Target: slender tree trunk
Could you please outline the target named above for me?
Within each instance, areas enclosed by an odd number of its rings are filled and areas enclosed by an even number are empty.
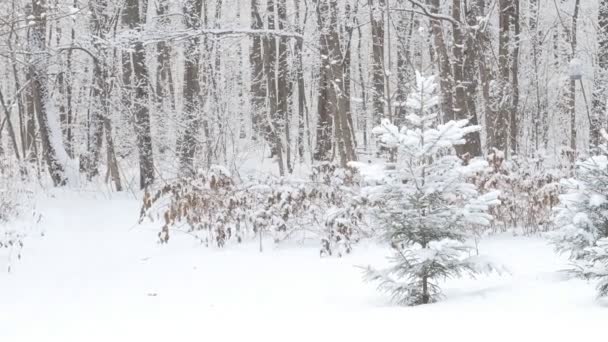
[[[492,123],[493,135],[494,139],[492,143],[491,147],[508,154],[508,145],[510,134],[509,124],[510,110],[510,98],[511,94],[510,83],[511,70],[510,66],[510,28],[513,0],[499,0],[499,31],[498,54],[498,73],[499,77],[498,84],[499,91],[498,100],[498,107],[495,113],[496,116]]]
[[[372,70],[373,90],[372,94],[373,98],[374,120],[375,125],[379,124],[381,120],[385,115],[385,53],[384,49],[385,43],[385,20],[384,16],[385,12],[386,0],[368,0],[368,4],[370,9],[370,13],[372,48]]]
[[[352,130],[352,121],[350,117],[350,58],[343,55],[339,32],[338,19],[338,6],[336,0],[320,0],[318,7],[318,19],[321,32],[320,45],[322,60],[320,72],[320,81],[318,105],[317,140],[315,155],[315,160],[322,161],[329,161],[333,159],[332,150],[337,149],[340,165],[345,167],[348,162],[356,159]],[[350,54],[350,46],[346,49],[345,54]]]
[[[456,25],[453,29],[453,36],[454,42],[452,51],[454,56],[453,71],[453,75],[455,88],[454,113],[454,119],[460,120],[465,119],[469,119],[473,123],[477,121],[474,104],[469,100],[472,95],[469,88],[473,81],[473,77],[465,80],[465,55],[463,50],[468,46],[469,39],[465,39],[465,37],[460,26]],[[457,151],[460,156],[464,156],[468,155],[469,157],[481,155],[481,146],[479,133],[475,132],[466,136],[466,144],[458,147]],[[464,19],[462,15],[463,4],[461,0],[453,0],[452,5],[452,17],[460,21]],[[469,53],[472,49],[465,50]]]
[[[130,43],[130,50],[124,52],[123,75],[124,84],[133,94],[124,98],[129,99],[125,106],[134,113],[135,131],[137,137],[140,171],[140,187],[144,189],[153,183],[155,178],[149,106],[148,103],[148,93],[150,86],[146,61],[146,56],[143,43],[139,37],[135,37]],[[126,0],[123,8],[122,19],[123,23],[128,29],[133,30],[136,34],[140,32],[141,28],[145,23],[140,11],[140,5],[139,0]]]
[[[278,112],[277,116],[282,122],[282,128],[285,133],[285,141],[284,145],[285,153],[285,161],[287,172],[291,173],[293,169],[291,162],[291,127],[290,129],[291,114],[289,96],[291,92],[291,84],[288,80],[289,71],[288,40],[287,36],[279,38],[278,53],[277,88],[277,100]],[[286,0],[278,0],[277,6],[278,20],[278,28],[283,31],[287,29],[287,5]]]
[[[250,52],[251,76],[250,90],[252,113],[251,119],[254,133],[252,138],[257,139],[258,135],[262,134],[262,128],[264,125],[266,106],[266,96],[267,92],[264,71],[264,54],[262,42],[262,38],[256,34],[251,37],[252,45]],[[265,27],[261,16],[259,10],[258,0],[251,0],[251,30],[261,30]]]
[[[510,145],[511,153],[514,155],[518,153],[518,147],[519,125],[520,120],[519,113],[519,64],[520,42],[520,35],[521,31],[520,26],[520,0],[513,0],[511,18],[513,34],[513,47],[511,57],[511,80],[512,98],[510,112]]]
[[[298,100],[298,154],[300,159],[303,160],[304,156],[305,138],[308,150],[313,148],[310,145],[310,133],[306,128],[306,124],[308,121],[308,111],[306,93],[304,74],[304,58],[303,54],[304,48],[304,44],[303,40],[297,40],[295,48],[296,68],[296,72]],[[297,32],[302,35],[304,30],[308,16],[308,6],[303,10],[306,11],[303,23],[300,17],[302,11],[301,2],[300,0],[295,0],[296,12]]]
[[[598,36],[597,65],[594,83],[594,89],[592,103],[592,122],[590,123],[591,145],[594,147],[599,145],[601,140],[600,135],[600,129],[606,128],[608,95],[608,0],[600,0],[599,6],[598,19],[599,26],[597,34]]]
[[[442,24],[440,20],[431,19],[431,25],[434,42],[434,46],[437,57],[440,76],[441,99],[442,119],[445,122],[454,119],[454,105],[453,101],[454,95],[454,85],[450,59],[446,43],[444,38],[444,34]],[[431,13],[439,13],[440,7],[440,0],[427,0],[431,8]]]
[[[159,120],[159,125],[164,127],[168,121],[168,110],[175,111],[175,88],[172,69],[171,58],[172,49],[168,42],[162,41],[156,45],[156,60],[157,64],[156,69],[155,95],[156,109]],[[171,21],[169,17],[169,0],[155,0],[156,5],[157,25],[157,30],[163,30],[169,28]],[[159,145],[160,152],[164,153],[168,145],[166,133],[167,129],[161,129],[163,140]]]
[[[62,186],[67,184],[68,179],[66,173],[66,159],[67,155],[62,139],[58,120],[51,111],[49,100],[49,95],[47,85],[47,63],[45,55],[46,49],[46,12],[48,9],[46,0],[32,0],[33,17],[35,18],[35,24],[31,32],[32,48],[35,60],[33,60],[29,69],[29,73],[32,84],[32,97],[35,110],[40,131],[45,160],[53,182],[55,186]]]
[[[535,150],[547,149],[548,139],[548,118],[547,107],[545,97],[545,91],[541,89],[540,79],[541,75],[540,69],[541,67],[541,57],[543,38],[543,33],[539,26],[539,21],[540,11],[539,0],[530,0],[529,5],[529,25],[532,36],[531,45],[531,54],[533,65],[533,82],[536,111],[533,120],[533,131]]]
[[[200,58],[201,52],[199,48],[201,44],[200,38],[196,37],[186,43],[185,56],[183,92],[184,131],[180,141],[179,151],[180,165],[180,172],[185,175],[193,175],[195,170],[194,163],[195,154],[198,143],[196,137],[200,129],[200,109],[202,102],[200,98],[202,94],[202,87],[199,73],[201,63]],[[201,27],[202,21],[202,0],[188,0],[184,3],[183,12],[187,29],[197,29]]]
[[[115,185],[115,190],[119,192],[123,190],[117,159],[116,157],[115,146],[112,135],[112,127],[110,119],[106,118],[104,121],[104,127],[106,142],[106,147],[108,170],[107,169],[108,175],[111,178]]]
[[[273,36],[264,38],[264,58],[265,72],[267,84],[267,96],[269,107],[269,113],[266,117],[266,138],[271,147],[271,157],[276,158],[279,168],[279,172],[282,177],[285,173],[284,148],[282,141],[281,127],[284,127],[284,118],[281,114],[279,104],[279,96],[277,82],[277,67],[278,55],[277,38]],[[276,12],[275,0],[267,0],[267,6],[268,30],[276,30]]]
[[[95,40],[91,43],[95,48],[96,60],[93,61],[93,76],[91,93],[92,105],[89,109],[89,117],[87,137],[87,153],[81,159],[81,168],[87,175],[89,181],[100,173],[98,169],[103,139],[104,121],[109,116],[110,110],[110,104],[109,77],[107,69],[107,50],[98,42],[107,38],[107,25],[109,21],[106,11],[108,6],[106,0],[101,0],[91,5],[90,10],[91,20],[91,30],[101,40]]]
[[[567,98],[568,98],[568,109],[570,116],[570,128],[571,132],[570,139],[570,146],[572,154],[573,162],[576,157],[577,152],[577,133],[576,110],[576,84],[574,79],[571,79],[569,83]],[[575,59],[577,52],[577,44],[578,20],[580,9],[580,0],[576,0],[572,20],[572,25],[570,35],[571,51],[570,60]]]

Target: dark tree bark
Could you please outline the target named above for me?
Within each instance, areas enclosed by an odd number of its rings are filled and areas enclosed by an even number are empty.
[[[154,182],[155,177],[153,151],[148,100],[148,94],[150,86],[143,42],[137,37],[130,42],[130,49],[123,52],[123,82],[125,86],[132,93],[125,97],[126,101],[125,106],[134,114],[135,130],[139,155],[140,177],[140,186],[142,189],[146,188]],[[139,0],[126,0],[123,8],[122,17],[123,24],[129,29],[139,33],[145,22],[141,13]]]
[[[104,46],[98,43],[102,40],[94,40],[92,43],[95,49],[96,58],[93,62],[93,76],[91,92],[92,105],[89,107],[87,139],[87,153],[81,157],[81,170],[86,173],[88,179],[90,180],[99,174],[98,168],[102,145],[103,138],[104,122],[109,115],[110,110],[109,106],[110,94],[108,80],[109,77],[107,67],[107,52]],[[106,12],[108,5],[106,0],[100,0],[90,6],[90,23],[92,32],[98,37],[102,39],[106,39],[109,28],[109,18]]]
[[[453,30],[453,36],[454,42],[452,50],[454,58],[453,69],[453,76],[455,89],[454,108],[454,119],[460,120],[467,119],[474,125],[477,121],[477,114],[475,111],[474,102],[470,101],[473,94],[470,88],[473,82],[473,78],[469,78],[465,80],[465,60],[473,50],[472,48],[466,49],[468,56],[465,56],[464,50],[469,44],[469,40],[465,36],[460,25],[454,25]],[[461,146],[457,147],[457,151],[460,156],[477,156],[481,155],[481,146],[479,132],[466,135],[466,144]],[[452,5],[452,18],[456,19],[460,21],[464,19],[462,14],[463,4],[461,0],[453,0]],[[471,70],[469,67],[467,76],[471,77]]]
[[[267,84],[267,99],[269,112],[266,117],[265,128],[266,139],[269,143],[271,147],[271,156],[276,159],[279,167],[279,172],[282,177],[285,173],[284,148],[282,141],[282,129],[284,125],[284,118],[281,114],[279,103],[279,91],[277,81],[278,76],[277,73],[278,53],[277,38],[273,36],[264,38],[264,67]],[[275,0],[267,0],[267,26],[268,30],[276,30],[277,9],[275,5]]]
[[[292,91],[291,83],[288,79],[289,71],[289,66],[288,45],[289,41],[287,37],[280,37],[278,47],[278,59],[277,82],[277,103],[278,111],[277,116],[282,129],[285,133],[285,142],[284,146],[285,154],[285,161],[287,172],[291,173],[293,168],[291,161],[291,133],[290,128],[291,114],[289,97]],[[286,0],[278,0],[277,6],[278,22],[278,28],[283,31],[287,29],[287,5]]]
[[[490,143],[490,147],[508,154],[508,145],[510,134],[509,124],[510,112],[510,99],[511,94],[510,83],[511,70],[510,59],[510,28],[513,0],[499,0],[499,31],[498,54],[498,89],[497,102],[494,106],[496,109],[494,113],[494,117],[490,119],[488,130],[492,130],[492,135],[493,139]]]
[[[385,115],[385,53],[384,49],[385,43],[385,19],[384,17],[386,2],[385,0],[368,0],[370,13],[372,48],[372,78],[373,90],[372,94],[373,98],[374,120],[374,124],[379,124],[381,120]]]
[[[315,160],[322,161],[329,161],[333,159],[333,148],[337,152],[340,164],[344,167],[350,161],[356,160],[352,129],[352,121],[350,117],[350,79],[349,75],[350,71],[349,58],[345,57],[342,51],[338,20],[338,8],[336,0],[319,0],[318,9],[318,22],[321,33],[320,40],[320,51],[322,58],[320,73],[320,80],[318,106],[317,141],[315,155]],[[350,45],[344,53],[350,55]]]
[[[171,57],[172,49],[168,42],[162,41],[156,45],[156,59],[157,63],[156,70],[155,95],[156,109],[159,119],[159,124],[162,125],[167,122],[167,110],[175,111],[175,89]],[[168,16],[169,12],[169,0],[155,0],[156,7],[157,23],[157,30],[163,30],[169,28],[171,22]],[[164,141],[159,144],[161,154],[167,148],[168,142]],[[166,138],[164,134],[165,130],[162,130],[163,134],[163,141]]]
[[[48,98],[49,98],[47,83],[47,62],[44,54],[46,50],[46,18],[47,4],[46,0],[32,0],[32,14],[35,19],[35,24],[31,31],[32,47],[32,51],[36,59],[31,62],[29,70],[29,77],[31,82],[33,106],[37,117],[44,155],[49,173],[55,186],[62,186],[67,184],[67,179],[65,167],[66,160],[60,160],[67,156],[61,135],[60,128],[55,126],[57,118],[49,118]],[[62,151],[66,155],[62,157]]]
[[[431,19],[431,25],[434,42],[434,48],[435,54],[438,60],[438,65],[440,77],[441,101],[442,121],[444,122],[449,121],[454,119],[454,105],[453,101],[454,95],[454,85],[451,64],[447,46],[445,41],[443,29],[441,20]],[[440,0],[427,0],[433,14],[439,13],[440,7]]]
[[[519,102],[520,98],[519,91],[519,65],[520,43],[520,35],[521,31],[520,24],[520,0],[513,0],[511,11],[512,12],[511,21],[511,28],[513,32],[513,47],[510,59],[511,61],[511,86],[512,94],[510,112],[510,149],[512,154],[514,155],[518,153],[518,139],[520,126],[519,107]]]
[[[200,58],[201,52],[199,48],[201,43],[200,38],[196,37],[186,43],[185,56],[187,56],[184,67],[183,100],[184,101],[183,110],[185,119],[184,124],[184,130],[180,142],[179,150],[180,166],[180,172],[185,175],[193,175],[195,170],[194,165],[194,161],[197,144],[197,135],[200,129],[200,116],[199,109],[202,104],[201,98],[202,94],[202,87],[200,77],[200,67],[201,63]],[[185,19],[185,24],[188,29],[197,29],[201,27],[202,23],[202,0],[187,0],[184,4],[183,11]]]
[[[298,105],[298,139],[297,143],[298,155],[301,160],[303,160],[305,143],[309,149],[313,149],[310,145],[310,133],[308,128],[309,121],[305,83],[304,74],[304,58],[303,54],[304,50],[304,44],[303,40],[297,40],[295,47],[296,70]],[[308,7],[302,8],[300,0],[295,0],[296,10],[296,18],[297,32],[302,35],[308,18]],[[304,11],[304,18],[302,23],[301,21],[301,12]]]
[[[570,128],[571,132],[570,139],[570,147],[572,155],[572,163],[576,157],[577,145],[577,131],[576,108],[576,84],[574,78],[569,81],[567,96],[567,106],[570,116]],[[572,18],[572,25],[570,31],[570,37],[571,51],[570,60],[574,59],[577,52],[578,38],[577,40],[578,23],[580,8],[580,0],[576,0]]]
[[[594,89],[592,103],[592,114],[590,126],[591,140],[591,144],[594,148],[599,145],[601,140],[600,135],[600,129],[606,128],[608,93],[608,0],[600,0],[599,6],[598,19],[599,28],[597,33],[598,35],[597,65],[594,83]]]
[[[264,58],[263,53],[262,37],[257,35],[251,35],[252,46],[250,52],[251,76],[250,90],[252,113],[252,124],[254,133],[253,137],[255,138],[262,133],[263,120],[265,120],[266,100],[267,86],[264,75]],[[258,0],[251,0],[251,30],[261,30],[265,27],[261,16],[259,10]]]

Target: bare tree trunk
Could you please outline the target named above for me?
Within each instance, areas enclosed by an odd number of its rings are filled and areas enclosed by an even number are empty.
[[[148,92],[150,88],[144,45],[139,37],[135,37],[130,43],[130,47],[129,51],[124,51],[123,78],[126,87],[135,94],[124,98],[129,99],[126,107],[133,111],[135,124],[139,157],[140,171],[140,187],[144,189],[153,183],[155,178],[153,153],[148,98]],[[126,0],[123,10],[122,17],[123,24],[130,30],[134,30],[136,34],[140,32],[142,26],[145,22],[141,16],[139,0]]]
[[[570,142],[570,146],[572,153],[572,158],[576,158],[577,144],[577,133],[576,110],[576,84],[574,79],[571,79],[569,83],[567,98],[568,98],[568,109],[570,116],[570,127],[571,131]],[[571,52],[570,60],[571,59],[575,58],[577,51],[577,44],[578,20],[580,8],[580,0],[576,0],[572,20],[572,25],[570,34]]]
[[[499,74],[498,87],[498,107],[495,113],[496,117],[492,120],[493,140],[491,143],[491,147],[508,154],[508,143],[510,135],[509,122],[510,113],[509,98],[511,95],[510,82],[511,70],[509,61],[510,53],[509,49],[510,45],[510,19],[512,11],[513,0],[499,0],[499,31],[498,54],[498,64]]]
[[[465,80],[465,56],[463,51],[468,45],[468,40],[465,39],[462,29],[458,24],[453,27],[453,36],[454,42],[452,51],[454,56],[453,71],[453,76],[455,88],[454,113],[454,119],[460,120],[465,119],[470,119],[473,123],[477,121],[474,104],[468,101],[473,95],[468,88],[473,81],[473,78]],[[481,146],[479,133],[475,132],[466,136],[467,144],[457,147],[457,151],[460,156],[464,156],[468,155],[469,157],[481,155]],[[461,0],[453,0],[452,7],[452,17],[457,20],[463,20],[462,11],[463,5]],[[466,52],[473,51],[470,47]]]
[[[291,92],[291,86],[287,79],[289,74],[288,47],[288,37],[279,37],[278,54],[277,89],[277,100],[278,112],[277,116],[282,123],[282,128],[285,133],[285,142],[284,146],[285,152],[285,161],[287,172],[292,173],[293,169],[291,162],[291,131],[290,124],[291,112],[289,104],[289,95]],[[278,0],[277,6],[278,20],[278,28],[283,31],[287,29],[287,7],[286,0]]]
[[[123,188],[120,176],[118,164],[116,156],[115,147],[112,135],[112,127],[110,119],[106,118],[104,121],[104,126],[106,142],[106,147],[108,170],[107,169],[108,175],[111,178],[115,185],[115,190],[121,192]]]
[[[536,112],[533,121],[534,142],[536,151],[538,151],[542,148],[546,149],[548,144],[548,118],[545,91],[541,89],[540,79],[541,75],[540,70],[542,46],[544,37],[542,31],[539,27],[539,19],[540,11],[539,0],[530,0],[529,7],[529,26],[532,34],[531,51],[533,66],[533,77],[534,95],[536,102]]]
[[[254,134],[253,133],[254,140],[261,133],[264,125],[266,106],[266,96],[267,92],[264,71],[264,62],[262,38],[256,34],[251,37],[252,45],[250,53],[251,75],[251,82],[250,86],[252,114],[252,123]],[[251,30],[263,30],[264,24],[258,8],[258,0],[251,0]]]
[[[50,175],[55,186],[62,186],[67,184],[66,168],[65,164],[68,160],[62,160],[67,156],[61,135],[59,124],[57,118],[51,117],[55,113],[49,113],[49,96],[47,86],[47,72],[46,57],[43,55],[46,50],[46,17],[47,5],[46,0],[32,0],[33,17],[35,18],[35,25],[32,29],[31,35],[32,43],[32,53],[36,56],[29,69],[30,78],[32,82],[32,96],[40,130],[40,134],[46,162]]]
[[[521,31],[520,26],[520,0],[513,0],[511,17],[513,34],[513,48],[511,58],[511,82],[512,98],[510,112],[510,145],[511,153],[514,155],[518,153],[519,121],[520,123],[519,110],[519,64],[520,42],[520,35]]]
[[[398,24],[399,30],[397,37],[399,44],[397,54],[397,77],[398,81],[397,88],[397,98],[398,106],[396,106],[395,115],[395,121],[399,127],[405,120],[406,111],[405,102],[407,98],[409,89],[408,84],[410,81],[412,73],[410,69],[413,69],[412,56],[413,46],[412,48],[415,21],[413,15],[415,14],[410,14],[409,21],[405,13],[401,13]]]
[[[108,6],[106,0],[101,0],[90,6],[91,24],[91,31],[102,40],[95,40],[91,43],[95,48],[96,59],[93,62],[93,76],[91,93],[92,101],[92,105],[89,109],[89,118],[87,136],[87,154],[81,157],[81,170],[87,174],[89,181],[100,173],[98,169],[103,139],[104,121],[109,115],[110,110],[109,105],[110,98],[109,83],[109,77],[107,69],[107,50],[98,42],[107,38],[109,19],[106,12]]]
[[[441,20],[431,19],[431,24],[436,54],[438,59],[438,64],[440,76],[441,99],[442,119],[445,122],[454,119],[454,106],[453,102],[454,94],[454,86],[450,60],[447,47],[444,36]],[[439,13],[440,5],[440,0],[427,0],[431,7],[431,12],[435,14]]]
[[[599,26],[598,31],[598,48],[597,56],[598,64],[595,73],[594,88],[592,104],[592,122],[590,123],[591,145],[595,147],[600,144],[600,128],[606,128],[608,93],[608,0],[600,0],[599,6],[598,19]]]
[[[328,161],[333,159],[332,149],[337,149],[340,163],[344,168],[349,161],[356,160],[352,129],[352,121],[350,117],[350,58],[346,58],[343,54],[338,30],[339,26],[337,18],[338,8],[336,0],[320,0],[318,8],[318,19],[321,32],[320,43],[322,60],[320,72],[320,86],[318,103],[317,142],[315,154],[315,160]],[[345,54],[350,54],[350,46],[346,49]]]
[[[26,112],[24,101],[26,98],[31,96],[31,92],[28,90],[32,87],[27,87],[25,92],[19,95],[17,99],[18,111],[21,155],[19,154],[19,148],[14,152],[19,160],[22,157],[27,160],[29,154],[26,145],[26,143],[29,137],[27,131],[26,120],[27,122],[26,114],[28,117],[34,115],[33,112]],[[10,29],[9,36],[7,40],[7,45],[10,52],[11,50],[10,57],[15,89],[21,89],[21,84],[17,67],[18,63],[12,40],[15,39],[17,44],[19,37],[15,34],[15,24],[13,24]],[[12,123],[7,118],[8,127],[11,138],[16,145],[16,138],[11,137],[15,135],[15,128],[11,129]],[[13,11],[15,11],[15,4],[13,1]],[[16,38],[12,38],[14,34]]]
[[[386,5],[386,0],[368,0],[370,12],[370,18],[372,34],[372,70],[373,90],[372,94],[373,98],[374,120],[374,124],[379,124],[381,120],[385,115],[385,55],[384,51],[385,39],[385,27],[384,8]]]
[[[272,36],[264,38],[264,58],[265,72],[267,84],[267,95],[269,107],[269,112],[266,117],[265,130],[267,140],[271,147],[271,157],[276,158],[279,168],[279,172],[282,177],[285,173],[284,150],[280,129],[284,126],[284,121],[280,111],[277,84],[277,75],[276,71],[277,65],[277,44],[276,37]],[[267,6],[268,30],[274,30],[276,27],[276,12],[275,0],[267,0]]]
[[[359,118],[359,125],[362,130],[363,140],[363,144],[366,151],[368,150],[369,142],[369,131],[368,127],[369,121],[369,114],[367,105],[368,95],[364,78],[363,63],[364,59],[362,50],[363,44],[363,38],[361,26],[357,22],[358,40],[358,45],[357,49],[358,57],[358,68],[359,80],[360,92],[362,108],[362,118]]]
[[[175,89],[171,61],[171,56],[172,50],[169,44],[165,41],[160,41],[156,47],[156,58],[157,62],[156,71],[155,99],[157,112],[159,115],[159,124],[164,126],[167,121],[167,115],[166,110],[170,109],[175,112]],[[162,30],[167,29],[171,22],[169,18],[169,0],[156,0],[157,29]],[[167,147],[167,142],[163,141],[160,145],[160,152],[164,152]],[[164,133],[167,131],[163,129],[162,132]]]
[[[196,37],[187,42],[185,53],[184,79],[183,88],[183,109],[185,121],[184,122],[184,131],[178,147],[180,162],[180,172],[185,175],[193,175],[195,170],[194,165],[194,160],[196,149],[198,142],[196,138],[200,128],[200,108],[203,104],[201,100],[202,90],[202,86],[200,80],[200,58],[201,52],[199,48],[200,44],[200,38]],[[188,0],[184,3],[183,12],[187,29],[197,29],[201,27],[202,21],[202,0]]]
[[[36,119],[37,115],[35,106],[34,93],[34,84],[32,78],[32,73],[30,69],[26,74],[26,83],[30,83],[29,90],[25,95],[25,110],[26,114],[24,130],[23,134],[24,138],[24,157],[33,163],[38,157],[38,150],[36,142]],[[34,49],[35,45],[37,42],[35,39],[36,35],[33,28],[28,31],[28,41],[30,44],[30,49]],[[33,15],[31,6],[26,12],[28,16]],[[13,60],[16,65],[17,59],[15,53],[13,51]],[[30,57],[28,63],[32,64],[32,57]]]
[[[297,141],[299,159],[303,160],[304,156],[304,145],[306,139],[307,148],[312,149],[310,145],[310,133],[306,128],[306,124],[308,121],[308,112],[304,74],[304,58],[303,54],[304,48],[304,44],[303,40],[297,40],[295,48],[296,68],[296,73],[298,93],[298,143]],[[302,11],[300,0],[295,0],[296,12],[297,32],[302,35],[306,24],[308,16],[308,7],[304,8],[305,14],[303,22],[301,22],[300,15]]]
[[[317,10],[318,26],[321,33],[320,38],[320,52],[321,60],[319,81],[318,116],[316,134],[316,145],[314,158],[318,161],[328,161],[332,159],[331,153],[333,148],[333,118],[331,105],[337,103],[334,92],[332,75],[329,71],[333,63],[342,60],[340,56],[332,56],[331,45],[336,43],[331,40],[337,38],[330,34],[329,29],[326,25],[328,24],[328,18],[330,9],[328,0],[319,0]]]

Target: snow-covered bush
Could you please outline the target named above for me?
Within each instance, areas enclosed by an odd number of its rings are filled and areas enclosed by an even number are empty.
[[[542,160],[521,158],[516,156],[506,161],[502,152],[494,152],[487,157],[489,167],[475,176],[474,181],[478,186],[481,192],[500,190],[500,204],[490,210],[494,218],[492,224],[494,231],[505,231],[510,228],[521,228],[525,233],[530,234],[550,230],[552,226],[552,217],[553,209],[559,202],[559,180],[563,177],[561,170],[549,169],[544,167]]]
[[[31,221],[35,221],[35,217],[28,215],[33,207],[33,192],[28,189],[27,177],[19,171],[19,167],[17,163],[11,163],[8,158],[0,158],[0,257],[0,261],[5,258],[7,262],[7,267],[10,272],[13,257],[20,259],[28,227]]]
[[[599,297],[604,297],[608,296],[608,238],[602,238],[595,242],[594,246],[585,248],[585,260],[579,260],[570,271],[574,273],[574,275],[582,277],[586,279],[598,281],[597,288]]]
[[[406,118],[410,124],[406,127],[398,128],[386,120],[373,131],[385,147],[398,149],[397,160],[392,167],[385,170],[383,184],[367,188],[368,195],[385,238],[394,250],[391,267],[385,270],[366,269],[366,278],[371,281],[378,282],[380,290],[390,293],[394,301],[400,304],[415,305],[436,302],[441,296],[438,280],[492,270],[492,265],[473,255],[473,249],[467,244],[472,226],[489,225],[492,218],[488,212],[491,206],[498,203],[498,193],[492,192],[480,195],[475,184],[470,182],[471,176],[487,167],[486,161],[474,159],[465,164],[456,154],[454,147],[465,143],[465,135],[480,129],[475,126],[469,126],[466,120],[449,122],[438,125],[434,110],[438,100],[435,94],[436,85],[432,79],[417,74],[417,90],[408,97],[407,104],[412,111]],[[364,169],[367,165],[357,164]]]
[[[557,251],[561,253],[567,253],[572,263],[572,268],[568,270],[571,274],[585,278],[599,280],[598,288],[600,296],[608,296],[608,150],[601,148],[603,154],[590,157],[586,160],[577,163],[575,177],[562,181],[563,192],[560,196],[561,203],[556,209],[554,220],[560,229],[550,234]],[[608,140],[608,136],[603,131],[604,139]]]
[[[360,200],[353,170],[338,168],[330,164],[319,164],[314,170],[311,180],[264,178],[249,179],[236,182],[225,168],[214,167],[191,178],[182,178],[164,186],[153,194],[146,193],[141,213],[141,220],[162,216],[163,223],[159,237],[160,243],[168,243],[171,229],[183,229],[207,245],[215,245],[222,247],[230,240],[242,241],[248,239],[270,237],[276,242],[291,239],[318,239],[321,244],[321,255],[342,255],[351,251],[353,244],[366,235],[364,218],[365,203]]]
[[[561,181],[563,191],[560,197],[561,204],[556,208],[554,220],[556,225],[561,228],[550,235],[559,253],[567,253],[572,260],[578,260],[585,259],[588,253],[588,248],[593,247],[598,240],[608,237],[608,179],[608,155],[598,155],[577,164],[576,177]]]

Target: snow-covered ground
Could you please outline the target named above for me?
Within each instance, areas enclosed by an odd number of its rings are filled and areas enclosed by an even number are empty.
[[[54,197],[45,196],[37,206],[43,217],[38,229],[45,234],[30,232],[21,261],[14,263],[12,273],[0,272],[0,342],[32,341],[119,341],[384,341],[570,341],[581,340],[604,341],[607,335],[608,302],[596,300],[593,285],[579,280],[565,280],[559,272],[566,264],[563,258],[558,258],[543,239],[503,235],[482,240],[481,250],[509,268],[510,274],[451,281],[444,284],[446,299],[440,303],[412,308],[393,306],[373,285],[362,281],[360,266],[384,264],[388,250],[371,244],[356,247],[354,254],[343,258],[319,258],[318,245],[266,245],[265,253],[259,253],[257,242],[220,249],[202,247],[187,235],[173,234],[169,245],[156,245],[157,227],[136,225],[139,202],[129,195],[57,192]]]

